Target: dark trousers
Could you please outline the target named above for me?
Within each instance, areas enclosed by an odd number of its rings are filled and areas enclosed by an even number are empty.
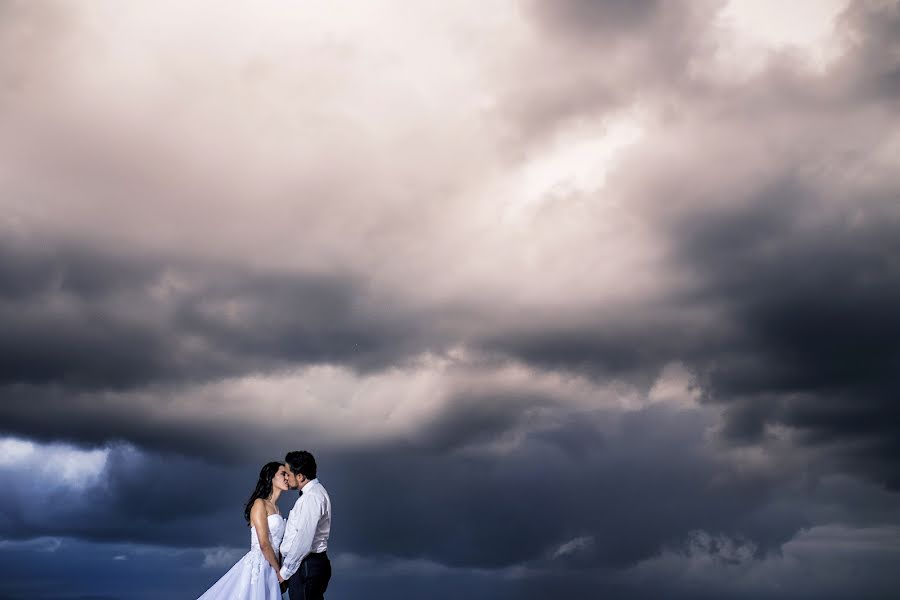
[[[288,589],[291,600],[322,600],[331,577],[331,565],[326,552],[318,554],[310,554],[302,561],[297,571],[288,580]]]

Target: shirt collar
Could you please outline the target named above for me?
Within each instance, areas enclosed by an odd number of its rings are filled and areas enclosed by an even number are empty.
[[[317,478],[313,479],[312,479],[299,491],[305,492],[311,489],[317,485],[319,483]]]

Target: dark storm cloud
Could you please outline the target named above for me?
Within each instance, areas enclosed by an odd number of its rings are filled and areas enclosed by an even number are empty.
[[[3,403],[0,412],[5,432],[25,436],[44,442],[60,440],[88,447],[96,447],[111,442],[128,441],[156,451],[180,453],[192,457],[201,457],[214,460],[217,464],[232,463],[251,452],[258,440],[242,436],[247,430],[239,424],[207,420],[203,423],[178,423],[161,417],[154,411],[179,401],[179,389],[166,386],[146,389],[136,396],[124,396],[101,392],[85,392],[53,386],[10,385],[2,388]]]
[[[771,517],[783,511],[776,508],[766,519],[758,519],[775,487],[786,484],[782,477],[733,474],[703,443],[703,432],[710,424],[709,416],[696,411],[677,412],[659,406],[630,414],[600,411],[590,416],[546,418],[531,427],[512,449],[495,448],[490,426],[483,431],[485,439],[469,439],[465,448],[423,452],[415,445],[371,445],[351,451],[318,453],[322,479],[336,498],[342,498],[342,527],[335,532],[334,547],[361,555],[383,555],[406,559],[424,558],[457,567],[508,567],[526,563],[554,567],[625,566],[655,555],[662,543],[677,542],[694,529],[743,533],[768,550],[789,538],[806,521],[799,508],[786,511],[774,527]],[[241,465],[228,467],[169,454],[147,454],[122,445],[110,448],[101,479],[80,491],[58,482],[51,493],[40,492],[38,479],[16,477],[16,495],[4,497],[3,535],[10,539],[52,534],[119,543],[164,543],[172,546],[243,545],[247,530],[241,526],[240,509],[260,466],[245,459]],[[562,546],[580,537],[591,543],[556,556]],[[15,497],[31,497],[36,501],[20,505]],[[549,527],[539,514],[552,515],[553,527]],[[259,456],[258,464],[274,457]],[[51,509],[55,518],[44,518]]]
[[[187,295],[174,322],[210,341],[210,346],[230,350],[240,357],[257,357],[282,364],[338,363],[351,365],[362,370],[381,368],[428,349],[425,325],[414,312],[388,306],[372,296],[364,280],[336,275],[287,276],[276,274],[245,275],[236,273],[210,283]],[[228,314],[233,306],[236,312]]]
[[[900,419],[895,400],[900,384],[900,323],[895,308],[900,300],[900,275],[895,258],[900,255],[900,211],[894,202],[848,197],[846,207],[830,213],[821,210],[816,193],[780,184],[739,212],[695,214],[679,236],[691,265],[705,276],[705,294],[725,310],[730,325],[728,339],[697,364],[710,400],[734,403],[729,434],[744,440],[759,437],[766,422],[781,422],[809,432],[811,442],[863,442],[865,459],[874,459],[881,447],[881,458],[871,465],[877,476],[896,489],[900,482],[895,462]],[[804,217],[819,213],[811,222]]]
[[[900,324],[894,308],[900,299],[900,277],[896,257],[900,255],[900,179],[889,161],[898,112],[891,90],[900,71],[896,50],[900,11],[895,3],[853,3],[840,19],[844,37],[851,40],[844,56],[830,70],[831,77],[810,78],[799,71],[771,69],[763,74],[757,88],[771,95],[765,104],[779,104],[769,117],[759,111],[759,98],[735,98],[731,107],[745,106],[772,131],[789,116],[795,122],[772,148],[772,159],[752,184],[734,193],[732,203],[690,200],[674,211],[666,226],[673,243],[673,258],[700,282],[689,300],[709,307],[722,317],[703,344],[693,347],[686,359],[697,374],[709,400],[727,405],[726,435],[743,444],[759,439],[768,424],[784,424],[798,429],[804,442],[831,452],[835,468],[863,474],[896,490],[900,482],[896,461],[900,418],[895,401],[900,385]],[[751,149],[760,139],[742,126],[730,129]],[[691,190],[676,192],[676,207]],[[692,192],[706,199],[702,185]],[[716,161],[711,152],[707,165]]]
[[[706,399],[727,406],[724,435],[736,443],[755,443],[766,433],[766,425],[783,424],[800,430],[798,441],[822,449],[835,469],[861,473],[896,490],[900,482],[897,460],[900,418],[895,400],[900,389],[900,322],[894,308],[900,300],[900,207],[900,180],[890,158],[896,147],[897,104],[893,92],[900,72],[897,51],[900,11],[896,3],[856,2],[839,19],[847,51],[824,75],[814,75],[787,56],[776,57],[748,83],[672,87],[673,98],[709,105],[715,128],[696,122],[678,135],[699,134],[703,142],[677,155],[637,156],[617,176],[646,197],[645,217],[655,223],[670,246],[670,268],[691,282],[645,305],[621,309],[618,321],[593,323],[587,313],[573,326],[555,329],[551,323],[500,332],[484,344],[546,367],[645,381],[665,362],[677,360],[694,373]],[[590,22],[590,10],[601,20],[622,16],[601,2],[565,6],[580,16],[568,25],[574,29]],[[643,190],[641,180],[654,182],[649,193]]]
[[[580,590],[590,582],[637,593],[649,576],[669,568],[659,557],[660,547],[680,548],[697,531],[741,542],[741,561],[776,561],[781,547],[818,519],[827,518],[864,528],[898,519],[897,508],[889,494],[876,492],[852,479],[808,481],[801,476],[809,466],[775,450],[762,468],[727,459],[704,433],[714,422],[713,413],[657,406],[628,413],[601,411],[564,418],[552,414],[533,421],[519,444],[496,448],[492,439],[469,440],[463,449],[424,452],[407,444],[371,445],[348,452],[317,452],[321,477],[338,503],[342,520],[332,539],[335,556],[347,553],[382,561],[382,566],[393,561],[432,561],[438,579],[442,570],[456,570],[456,577],[468,581],[504,577],[499,572],[487,577],[485,569],[524,569],[531,589],[566,581]],[[41,479],[17,478],[16,495],[38,500],[28,505],[5,502],[3,527],[6,539],[50,534],[117,544],[164,544],[173,549],[223,545],[239,549],[245,546],[247,531],[240,518],[240,508],[256,475],[258,464],[228,467],[166,455],[157,456],[121,446],[111,449],[101,481],[85,490],[35,494]],[[627,570],[648,560],[647,573],[631,582]],[[406,566],[401,585],[414,585],[418,566]],[[852,511],[854,495],[869,503],[866,516]],[[295,497],[289,493],[281,504],[285,513]],[[347,579],[364,578],[363,574],[346,572]],[[516,588],[515,577],[501,588]],[[685,560],[678,553],[667,561]]]
[[[703,544],[695,544],[688,554],[673,554],[639,572],[618,576],[605,571],[531,574],[446,569],[436,565],[409,563],[380,563],[362,560],[335,559],[335,579],[328,592],[338,598],[368,598],[425,597],[448,600],[462,596],[479,600],[535,599],[560,594],[581,600],[601,595],[617,598],[651,599],[660,597],[685,599],[729,597],[749,600],[762,597],[783,600],[795,598],[837,600],[849,597],[880,599],[890,598],[897,582],[889,574],[898,549],[890,543],[891,530],[849,530],[835,529],[813,532],[798,541],[790,552],[791,563],[758,561],[743,590],[736,590],[726,579],[739,577],[734,564],[725,564],[707,553]],[[215,554],[199,549],[174,550],[162,547],[91,543],[68,539],[46,538],[29,543],[0,546],[0,558],[4,567],[3,596],[12,600],[138,599],[194,599],[216,580],[222,568],[217,562],[198,569]],[[167,574],[152,586],[137,585],[148,572]],[[878,571],[864,580],[842,578],[842,574],[872,570],[873,565]],[[66,592],[76,586],[81,592]],[[818,551],[827,547],[833,554]]]
[[[629,314],[622,313],[615,323],[591,323],[587,314],[577,328],[563,326],[558,328],[548,323],[538,330],[524,324],[519,328],[496,332],[479,341],[485,348],[524,360],[542,368],[584,373],[600,379],[621,378],[646,388],[650,385],[666,363],[676,358],[697,334],[691,330],[690,324],[680,322],[675,315],[662,315],[667,309],[659,305],[660,313],[652,314],[653,307],[634,307]]]
[[[308,363],[343,362],[363,369],[382,366],[422,348],[415,314],[390,312],[371,296],[364,281],[338,275],[278,275],[198,264],[183,264],[145,257],[117,255],[76,247],[39,248],[4,240],[0,254],[0,329],[0,380],[5,384],[65,384],[73,389],[131,388],[154,383],[201,381],[231,375]]]
[[[126,310],[136,290],[146,288],[160,271],[159,267],[140,260],[129,261],[101,255],[91,255],[75,250],[52,251],[20,247],[3,239],[0,272],[2,276],[0,316],[4,333],[0,340],[0,378],[5,383],[86,383],[112,387],[130,383],[146,381],[176,367],[171,361],[171,340],[166,337],[166,332],[141,319],[150,316],[141,311],[132,315],[125,315],[108,301],[118,299]]]
[[[439,412],[435,415],[408,440],[410,451],[440,455],[500,440],[529,424],[529,414],[542,408],[550,409],[559,404],[558,399],[536,394],[478,391],[470,390],[454,395]]]
[[[663,543],[682,539],[692,529],[743,531],[765,547],[777,547],[805,522],[801,512],[793,512],[775,528],[755,518],[779,482],[757,477],[733,476],[699,443],[710,420],[698,412],[675,413],[663,407],[625,415],[601,411],[564,420],[555,419],[535,427],[512,449],[469,448],[435,456],[406,448],[382,448],[367,453],[374,461],[350,455],[338,460],[328,478],[332,487],[346,497],[353,488],[371,490],[351,510],[340,538],[349,550],[365,555],[383,553],[405,558],[427,557],[445,564],[466,567],[504,567],[527,563],[552,567],[625,566],[653,556]],[[569,554],[560,548],[578,538],[589,540],[582,549],[578,543]],[[446,506],[450,515],[430,507]]]
[[[62,476],[67,459],[58,453],[37,454],[28,468],[20,472],[7,468],[3,470],[13,483],[2,501],[2,535],[4,539],[26,539],[46,535],[116,543],[161,543],[171,546],[211,546],[223,544],[242,545],[248,533],[242,525],[243,504],[255,484],[259,466],[228,467],[171,454],[152,454],[140,452],[127,445],[117,445],[109,448],[100,477],[73,483]],[[44,471],[56,476],[48,479],[38,479],[35,474]],[[231,521],[233,526],[222,532],[219,523]],[[42,465],[52,457],[60,461]],[[30,498],[30,502],[20,503],[19,498]]]

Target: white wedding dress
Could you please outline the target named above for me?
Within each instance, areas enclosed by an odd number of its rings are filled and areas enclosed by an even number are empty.
[[[261,551],[255,527],[251,527],[251,550],[197,600],[281,600],[282,596],[276,572],[266,559]],[[271,545],[277,552],[285,529],[285,520],[279,514],[268,515],[268,523]]]

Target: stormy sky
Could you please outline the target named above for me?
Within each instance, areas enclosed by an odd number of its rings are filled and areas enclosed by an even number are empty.
[[[900,3],[892,0],[529,0],[228,2],[0,1],[0,599],[194,599],[246,552],[250,537],[240,514],[262,464],[296,448],[313,450],[334,505],[330,598],[536,599],[547,598],[796,599],[889,598],[900,588],[900,94]]]

